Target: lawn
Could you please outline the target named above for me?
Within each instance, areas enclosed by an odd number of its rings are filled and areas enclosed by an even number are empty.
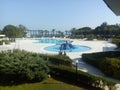
[[[37,83],[23,84],[15,86],[0,86],[0,90],[87,90],[84,88],[80,87],[68,84],[54,79],[50,78],[47,79],[40,83]]]

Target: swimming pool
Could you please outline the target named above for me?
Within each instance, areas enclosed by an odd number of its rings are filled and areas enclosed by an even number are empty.
[[[34,43],[40,43],[43,44],[41,43],[46,44],[58,44],[56,45],[64,43],[64,40],[59,39],[47,38],[40,38],[42,39],[37,39],[37,42]]]
[[[91,49],[91,48],[86,46],[74,45],[74,48],[66,49],[67,50],[62,50],[60,51],[71,52],[81,52],[86,51]],[[49,46],[44,48],[44,50],[55,52],[59,52],[60,50],[60,45],[52,45],[54,46]]]
[[[75,45],[73,45],[71,43],[73,42],[68,40],[67,41],[65,40],[56,39],[50,38],[44,38],[40,39],[37,39],[37,42],[35,43],[42,44],[55,44],[44,48],[44,50],[48,51],[57,52],[61,51],[70,52],[81,52],[90,50],[91,48],[87,46]],[[71,44],[72,46],[72,48],[62,49],[63,50],[60,49],[61,45],[65,43],[65,42],[69,41],[70,42],[70,46]]]

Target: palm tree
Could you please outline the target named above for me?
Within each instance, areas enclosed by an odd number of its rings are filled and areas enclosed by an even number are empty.
[[[70,31],[72,36],[76,36],[76,28],[72,28]]]
[[[41,30],[38,30],[38,35],[40,38],[41,34]]]
[[[55,33],[55,29],[52,29],[52,35],[53,37]]]
[[[61,31],[57,31],[58,33],[58,37],[60,37]]]
[[[49,33],[49,31],[47,31],[48,36],[50,36]]]
[[[56,31],[56,35],[54,36],[58,36],[58,31]]]
[[[49,31],[45,30],[44,29],[45,36],[47,36],[47,32]]]
[[[68,31],[66,29],[65,31],[65,35],[68,35]]]
[[[44,31],[42,30],[40,30],[41,35],[43,36]]]

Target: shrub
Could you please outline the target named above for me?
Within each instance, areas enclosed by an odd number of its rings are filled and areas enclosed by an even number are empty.
[[[40,57],[44,59],[45,60],[49,61],[49,63],[57,65],[63,65],[68,66],[72,66],[72,61],[68,56],[58,55],[50,55],[40,54]]]
[[[120,49],[120,39],[116,38],[114,38],[112,42],[118,46]]]
[[[0,43],[0,45],[3,45],[3,41],[5,44],[10,44],[10,41],[8,40],[1,40]]]
[[[99,66],[100,66],[101,70],[106,74],[109,76],[116,78],[120,80],[120,58],[107,58],[103,60],[102,61]]]
[[[60,55],[54,55],[56,56],[51,56],[47,57],[49,58],[50,63],[57,65],[63,65],[68,66],[72,66],[72,61],[69,57]]]
[[[112,51],[108,52],[103,52],[88,54],[83,54],[82,56],[83,60],[92,65],[100,69],[101,70],[107,75],[120,80],[120,51]]]
[[[3,43],[4,42],[0,41],[0,45],[3,45]]]
[[[114,86],[115,83],[113,82],[100,77],[97,77],[81,71],[78,71],[76,74],[76,70],[70,67],[62,66],[58,66],[52,65],[51,67],[50,65],[51,73],[50,71],[51,76],[56,78],[60,78],[73,83],[76,84],[77,82],[78,86],[82,83],[82,84],[95,87],[100,89],[101,88],[102,88],[107,85],[107,86],[112,87],[110,86]]]
[[[47,74],[49,71],[48,66],[47,68],[46,63],[41,57],[40,59],[39,54],[34,53],[30,53],[25,51],[13,50],[15,51],[5,51],[0,53],[0,76],[1,78],[0,83],[9,83],[30,82],[40,81],[43,80],[46,76],[47,78]]]
[[[1,41],[6,43],[4,44],[10,44],[10,41],[8,40],[3,40]]]

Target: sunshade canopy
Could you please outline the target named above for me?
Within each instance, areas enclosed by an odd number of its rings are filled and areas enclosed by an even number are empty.
[[[120,15],[120,0],[104,0],[104,1],[107,5],[117,16]]]

